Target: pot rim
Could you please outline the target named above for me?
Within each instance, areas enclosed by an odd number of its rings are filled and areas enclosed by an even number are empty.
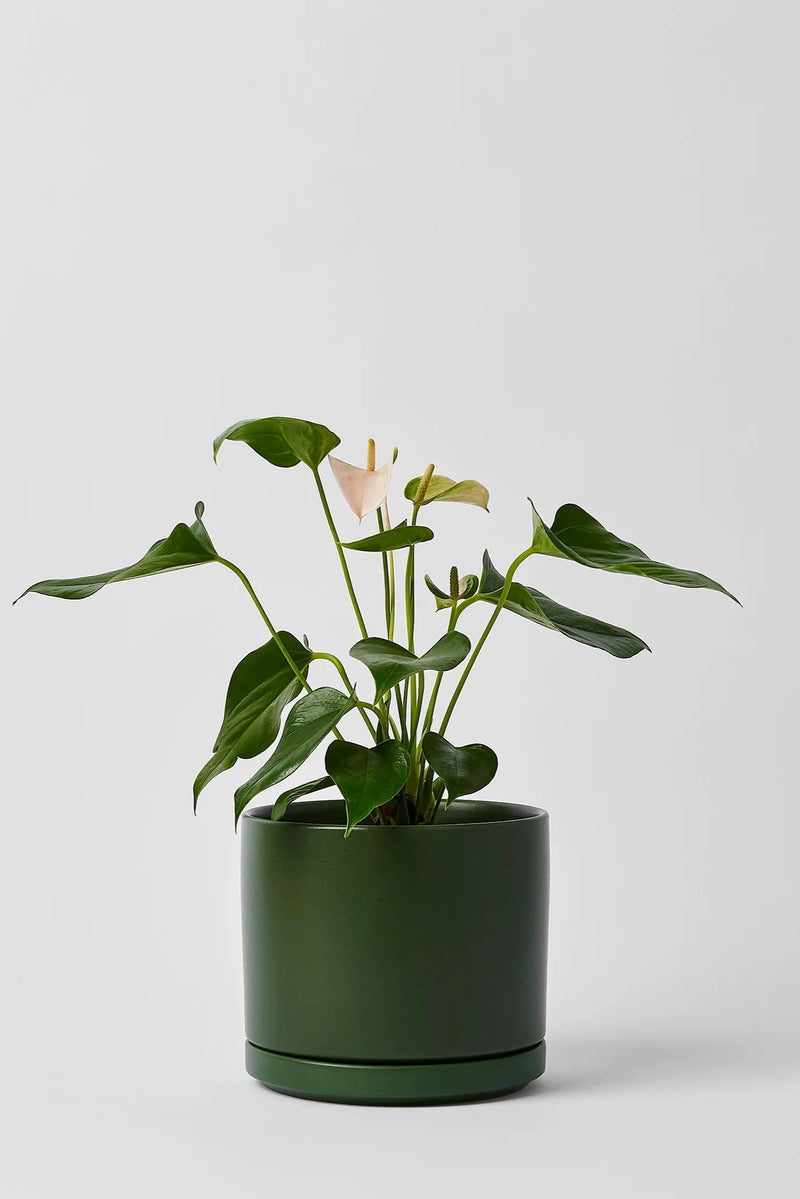
[[[399,831],[418,833],[423,831],[463,829],[500,825],[535,820],[548,819],[548,812],[536,806],[505,801],[480,799],[458,799],[448,813],[454,813],[457,805],[463,813],[465,808],[489,816],[492,810],[497,810],[497,815],[491,818],[458,820],[455,814],[440,822],[424,825],[401,825],[389,826],[358,824],[352,830],[353,834],[395,833]],[[313,829],[341,834],[346,827],[343,799],[303,800],[291,807],[284,818],[275,822],[270,818],[274,805],[266,805],[246,810],[241,818],[275,827]],[[322,821],[319,816],[306,820],[298,819],[304,808],[317,811],[321,808],[329,812],[336,807],[341,809],[343,818],[339,822]]]

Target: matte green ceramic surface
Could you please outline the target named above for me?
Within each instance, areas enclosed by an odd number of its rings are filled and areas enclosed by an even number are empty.
[[[358,825],[347,840],[343,837],[345,813],[340,799],[295,803],[282,821],[269,821],[270,807],[249,810],[242,821],[242,869],[246,1031],[248,1072],[276,1087],[298,1094],[356,1102],[425,1102],[437,1098],[469,1098],[520,1087],[542,1072],[543,1047],[526,1059],[544,1041],[548,890],[548,817],[540,808],[482,800],[459,800],[431,827]],[[342,1067],[382,1067],[382,1079],[362,1069],[363,1082],[342,1084]],[[508,1059],[509,1054],[521,1060],[498,1068],[473,1059]],[[385,1069],[401,1065],[423,1070],[415,1075]],[[320,1066],[309,1083],[309,1062]],[[454,1071],[442,1082],[442,1066]]]
[[[300,1097],[337,1102],[365,1104],[411,1104],[464,1101],[488,1098],[520,1090],[543,1073],[545,1065],[545,1042],[520,1053],[488,1058],[438,1063],[364,1064],[325,1062],[276,1054],[260,1049],[246,1042],[246,1066],[248,1073],[274,1089]]]

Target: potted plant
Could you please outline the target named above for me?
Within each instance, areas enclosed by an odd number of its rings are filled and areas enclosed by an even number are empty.
[[[666,584],[731,593],[705,575],[656,562],[572,503],[559,509],[549,527],[531,504],[531,539],[504,572],[484,553],[481,573],[461,575],[455,566],[437,584],[425,573],[424,584],[448,626],[432,647],[416,645],[417,548],[435,537],[427,519],[438,503],[464,503],[488,510],[488,491],[475,480],[457,481],[428,468],[405,485],[408,517],[392,525],[386,497],[397,452],[378,470],[371,440],[363,469],[332,456],[341,439],[321,424],[277,417],[236,423],[215,439],[214,458],[225,441],[243,442],[274,467],[308,467],[329,528],[359,635],[348,656],[366,670],[356,683],[343,659],[304,638],[279,628],[241,569],[218,552],[205,527],[201,502],[191,525],[181,523],[129,568],[92,576],[39,582],[28,591],[72,600],[86,598],[110,583],[215,562],[237,575],[266,624],[270,638],[240,661],[232,673],[213,753],[194,781],[194,805],[209,782],[241,760],[268,754],[253,776],[234,791],[235,824],[241,828],[247,1071],[273,1088],[305,1097],[363,1103],[405,1103],[470,1099],[517,1090],[544,1071],[549,819],[544,811],[496,795],[492,800],[471,798],[493,781],[498,758],[485,744],[456,745],[450,738],[454,712],[477,658],[501,613],[508,612],[624,660],[648,648],[636,634],[565,607],[515,577],[525,560],[542,553],[601,570],[644,576]],[[384,578],[380,636],[360,606],[347,562],[350,554],[372,554]],[[335,525],[321,471],[325,460],[357,519],[375,515],[376,531],[343,542]],[[248,808],[259,795],[275,791],[327,740],[324,774],[279,792],[268,806]],[[473,645],[457,624],[473,604],[486,609],[486,625]],[[342,685],[318,686],[314,678],[319,661],[334,666]],[[336,798],[308,799],[329,788]]]

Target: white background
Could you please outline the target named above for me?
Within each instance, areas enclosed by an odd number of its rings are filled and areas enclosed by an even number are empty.
[[[546,517],[573,500],[654,556],[719,577],[744,603],[538,559],[523,576],[563,602],[635,629],[655,650],[624,663],[510,617],[499,622],[451,729],[455,740],[489,742],[502,759],[492,794],[549,808],[553,840],[549,1066],[542,1081],[509,1101],[413,1110],[318,1105],[274,1095],[243,1074],[237,847],[230,794],[252,764],[214,782],[191,815],[190,781],[209,753],[232,665],[264,639],[263,625],[233,576],[213,566],[110,588],[83,604],[32,597],[3,611],[2,1010],[2,1195],[14,1199],[190,1194],[487,1195],[530,1189],[549,1196],[787,1196],[797,1194],[798,1009],[796,508],[800,12],[793,1],[508,2],[57,2],[5,0],[0,38],[3,467],[6,601],[38,578],[106,570],[130,563],[204,499],[215,544],[247,570],[277,622],[342,655],[357,637],[307,471],[276,471],[240,445],[211,462],[211,437],[237,419],[286,413],[326,422],[342,436],[341,456],[360,463],[368,436],[401,449],[393,516],[401,514],[401,485],[426,465],[488,485],[492,511],[439,506],[436,541],[419,558],[441,583],[451,563],[476,570],[484,547],[503,568],[529,538],[528,493]],[[357,581],[372,605],[371,562],[357,562]],[[339,497],[333,497],[343,535],[358,532]],[[442,627],[426,612],[420,645]]]

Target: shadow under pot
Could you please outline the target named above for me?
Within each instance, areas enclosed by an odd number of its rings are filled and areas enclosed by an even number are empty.
[[[249,810],[242,819],[242,884],[247,1072],[273,1089],[304,1098],[362,1104],[414,1104],[475,1100],[519,1090],[543,1073],[545,1060],[545,1008],[549,875],[548,815],[539,808],[496,801],[458,800],[432,826],[357,826],[345,840],[345,809],[342,800],[296,802],[281,821],[270,820],[271,806]]]

